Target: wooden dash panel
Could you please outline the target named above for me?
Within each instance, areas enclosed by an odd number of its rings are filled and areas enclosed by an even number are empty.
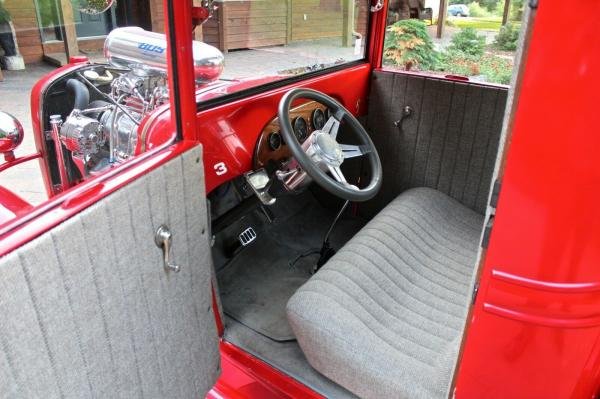
[[[276,150],[272,150],[269,146],[268,139],[270,134],[274,132],[280,132],[280,125],[278,117],[275,117],[266,125],[258,139],[255,150],[254,163],[254,168],[258,169],[266,166],[271,160],[278,164],[285,161],[291,157],[291,153],[288,146],[284,143]],[[294,108],[290,110],[290,120],[292,121],[296,118],[301,116],[307,121],[308,127],[308,137],[315,131],[313,124],[312,114],[316,109],[320,109],[325,113],[326,107],[318,102],[310,101]]]

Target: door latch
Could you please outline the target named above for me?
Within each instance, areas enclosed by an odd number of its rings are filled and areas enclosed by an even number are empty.
[[[176,273],[180,271],[180,267],[177,265],[171,262],[170,257],[171,244],[172,240],[172,235],[169,229],[166,225],[160,225],[155,234],[155,244],[163,250],[164,263],[164,267],[166,271],[172,271]]]

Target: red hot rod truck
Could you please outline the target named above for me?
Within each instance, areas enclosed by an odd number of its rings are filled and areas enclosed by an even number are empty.
[[[600,1],[524,1],[517,20],[503,26],[495,39],[459,27],[479,23],[477,17],[447,16],[448,1],[433,2],[287,0],[165,1],[159,8],[152,2],[152,24],[115,27],[113,2],[82,2],[78,34],[97,26],[90,14],[112,24],[105,34],[102,59],[74,55],[35,84],[31,93],[31,130],[36,150],[23,155],[17,148],[26,131],[9,108],[0,113],[1,174],[38,161],[48,200],[35,204],[0,179],[0,398],[64,397],[263,398],[311,397],[426,398],[595,398],[600,391],[600,138],[593,128],[600,125],[597,101],[600,90],[600,41],[594,16],[600,14]],[[496,51],[499,45],[513,31],[513,50]],[[74,34],[74,27],[65,23],[61,38]],[[456,33],[451,41],[435,38],[446,31]],[[513,17],[506,7],[494,21]],[[62,18],[73,17],[61,1]],[[18,18],[12,20],[19,40]]]

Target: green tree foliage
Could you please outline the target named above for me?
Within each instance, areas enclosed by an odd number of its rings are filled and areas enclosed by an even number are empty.
[[[489,12],[493,12],[495,9],[497,4],[497,0],[481,0],[477,2]]]
[[[464,28],[454,35],[448,48],[448,52],[458,52],[473,56],[482,56],[485,50],[485,37],[477,34],[477,31],[473,28],[467,27],[469,28]]]
[[[412,19],[399,21],[387,27],[384,44],[384,61],[396,66],[400,66],[407,70],[414,68],[422,70],[430,70],[435,68],[438,60],[437,53],[434,48],[433,43],[427,32],[426,25],[423,21]]]
[[[510,19],[514,21],[521,21],[523,17],[524,5],[524,0],[514,0],[511,2],[511,6]]]
[[[468,4],[468,5],[470,17],[477,18],[484,18],[489,17],[491,16],[491,12],[487,9],[486,8],[481,6],[480,3],[474,1]]]

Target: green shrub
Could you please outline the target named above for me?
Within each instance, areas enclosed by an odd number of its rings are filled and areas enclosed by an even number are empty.
[[[459,52],[470,55],[477,56],[483,55],[485,48],[485,37],[477,34],[477,31],[473,28],[468,27],[461,30],[453,36],[451,43],[448,47],[448,52]]]
[[[501,27],[495,39],[494,45],[499,49],[507,51],[514,51],[517,49],[517,45],[519,37],[519,29],[509,23],[506,25]]]
[[[384,43],[384,61],[389,64],[403,67],[406,71],[415,68],[422,70],[429,70],[436,67],[438,59],[438,55],[434,48],[433,43],[427,32],[426,24],[419,20],[410,19],[399,21],[387,27]]]
[[[469,2],[468,6],[470,14],[470,17],[478,18],[483,17],[490,17],[491,15],[489,11],[478,3],[474,1],[470,3]]]

